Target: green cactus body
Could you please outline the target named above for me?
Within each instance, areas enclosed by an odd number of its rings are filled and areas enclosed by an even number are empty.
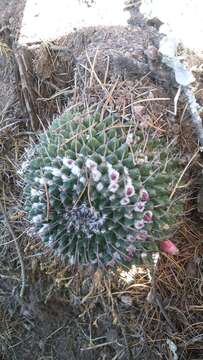
[[[34,154],[27,162],[24,170],[25,184],[25,208],[28,218],[33,225],[33,232],[58,255],[71,264],[84,264],[93,263],[107,265],[137,263],[142,253],[150,253],[158,249],[157,243],[171,234],[175,226],[182,207],[181,202],[177,200],[170,204],[169,197],[179,174],[176,162],[163,140],[149,140],[135,130],[135,126],[129,123],[124,124],[110,117],[101,121],[97,115],[84,120],[76,113],[66,112],[54,121],[46,132],[40,136],[39,144],[35,145]]]

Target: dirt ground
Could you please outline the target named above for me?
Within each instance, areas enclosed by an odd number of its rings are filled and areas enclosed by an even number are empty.
[[[203,291],[202,272],[203,268],[202,251],[202,220],[197,211],[197,196],[201,181],[202,157],[198,154],[196,141],[184,100],[180,99],[177,116],[173,116],[173,98],[177,90],[171,74],[159,66],[152,69],[146,57],[145,51],[150,44],[158,47],[159,36],[155,27],[145,25],[133,7],[133,1],[130,6],[132,28],[95,28],[77,32],[74,36],[59,39],[48,45],[41,44],[38,48],[30,48],[28,52],[15,48],[25,2],[15,0],[0,0],[0,114],[0,201],[3,205],[0,214],[0,359],[9,360],[86,360],[144,360],[177,360],[203,360],[203,342],[202,301]],[[143,126],[149,126],[157,137],[165,136],[175,139],[183,169],[187,168],[187,202],[184,218],[175,239],[181,254],[174,258],[161,254],[152,283],[150,274],[154,271],[144,264],[128,276],[119,271],[107,273],[89,268],[73,270],[56,259],[50,263],[48,257],[38,239],[31,238],[26,234],[29,226],[24,217],[21,190],[21,180],[18,174],[25,150],[31,142],[35,142],[38,129],[42,128],[67,106],[79,106],[108,113],[116,112],[126,120],[136,114],[131,104],[140,100],[147,104]],[[203,107],[202,92],[202,74],[198,72],[196,88],[198,100]],[[30,69],[24,78],[18,67],[23,64],[22,57]],[[22,267],[25,274],[25,285],[23,297],[19,295],[22,288]],[[190,54],[190,63],[199,65],[198,60]],[[16,240],[19,244],[22,262],[16,249]],[[191,166],[187,166],[192,157]],[[100,47],[98,56],[98,43]]]

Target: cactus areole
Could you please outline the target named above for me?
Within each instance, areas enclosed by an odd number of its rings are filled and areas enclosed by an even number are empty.
[[[50,247],[55,255],[60,255],[64,261],[70,264],[96,264],[101,265],[130,264],[137,263],[143,253],[148,254],[158,250],[159,242],[170,236],[177,222],[177,217],[181,210],[181,205],[178,200],[170,202],[169,197],[179,174],[178,167],[170,148],[167,149],[166,142],[159,139],[154,140],[137,131],[134,123],[124,123],[111,117],[101,120],[98,115],[84,118],[80,114],[67,111],[53,122],[47,131],[40,135],[39,143],[35,145],[23,168],[25,183],[25,209],[34,234],[40,237],[44,244]]]

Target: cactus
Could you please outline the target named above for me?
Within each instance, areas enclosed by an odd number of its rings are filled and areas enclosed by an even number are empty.
[[[164,140],[158,139],[152,139],[138,131],[133,123],[123,123],[110,117],[101,121],[98,115],[86,118],[80,114],[67,111],[52,123],[47,131],[40,135],[38,144],[34,148],[24,167],[25,191],[25,209],[28,219],[33,226],[33,233],[39,236],[46,245],[50,247],[55,255],[59,255],[70,264],[76,264],[123,265],[137,263],[143,252],[149,254],[157,250],[160,241],[168,237],[173,231],[177,224],[177,217],[183,208],[180,200],[176,199],[171,202],[169,197],[179,174],[177,162]]]

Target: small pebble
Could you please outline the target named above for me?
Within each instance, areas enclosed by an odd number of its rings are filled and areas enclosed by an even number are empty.
[[[122,303],[127,306],[132,306],[132,302],[133,302],[131,297],[127,295],[122,295],[121,298],[120,297]]]

